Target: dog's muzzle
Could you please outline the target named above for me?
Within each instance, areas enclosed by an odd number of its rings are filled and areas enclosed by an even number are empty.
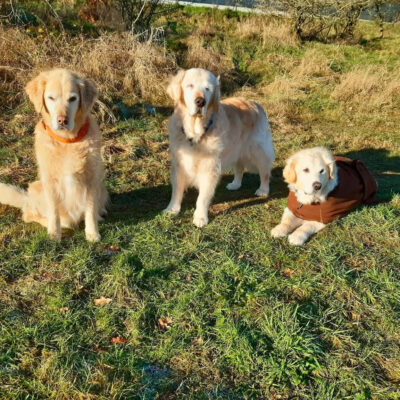
[[[202,108],[205,106],[206,102],[204,98],[202,97],[198,97],[195,99],[195,103],[197,107]]]

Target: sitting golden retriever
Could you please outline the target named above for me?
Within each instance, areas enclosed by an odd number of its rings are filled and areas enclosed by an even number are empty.
[[[101,135],[95,119],[89,114],[97,96],[97,91],[92,83],[67,70],[55,69],[41,74],[27,84],[26,91],[35,108],[42,118],[37,124],[35,130],[35,150],[39,171],[39,180],[30,184],[27,191],[10,185],[0,184],[0,203],[22,208],[24,222],[37,222],[46,227],[50,237],[55,240],[61,240],[61,227],[72,227],[84,219],[86,238],[90,241],[98,241],[100,237],[97,224],[101,213],[104,213],[108,196],[103,182],[104,170],[101,155]]]
[[[195,187],[199,190],[193,222],[198,227],[204,227],[208,222],[208,209],[223,169],[234,167],[234,180],[226,186],[230,190],[236,190],[240,188],[245,167],[252,172],[259,172],[261,183],[256,195],[266,197],[269,193],[269,182],[274,156],[274,151],[271,134],[265,112],[259,104],[240,98],[230,98],[220,102],[220,81],[212,73],[203,69],[196,68],[180,71],[171,81],[167,89],[168,94],[175,101],[175,110],[168,123],[172,169],[172,198],[165,212],[179,214],[184,191],[189,187]]]
[[[327,223],[344,216],[359,205],[371,203],[377,190],[376,182],[363,163],[358,160],[352,160],[342,157],[334,157],[327,149],[319,147],[299,151],[289,158],[283,171],[283,176],[289,187],[288,207],[284,211],[281,223],[271,230],[271,236],[276,237],[288,236],[289,243],[293,245],[302,245],[308,240],[310,236],[324,228]]]

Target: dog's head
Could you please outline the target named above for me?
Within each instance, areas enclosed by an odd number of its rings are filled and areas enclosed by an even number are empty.
[[[179,71],[171,80],[167,89],[167,93],[174,101],[176,105],[182,105],[187,109],[190,116],[206,116],[208,111],[211,110],[218,111],[220,96],[220,84],[219,77],[217,78],[210,72],[206,70],[198,68],[194,68],[192,69]]]
[[[283,171],[283,176],[285,180],[289,185],[290,189],[294,190],[300,194],[309,195],[327,194],[326,190],[329,184],[336,181],[337,177],[337,170],[335,161],[332,155],[327,149],[320,147],[302,150],[296,153],[289,158]]]
[[[79,77],[75,74],[65,69],[55,69],[50,71],[40,73],[39,75],[28,83],[25,89],[37,112],[41,114],[45,121],[49,121],[50,126],[54,130],[65,130],[72,131],[74,128],[78,117],[83,121],[92,108],[97,96],[97,90],[93,84],[89,81]]]

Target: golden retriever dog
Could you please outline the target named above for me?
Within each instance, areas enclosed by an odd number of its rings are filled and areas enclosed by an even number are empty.
[[[285,208],[282,218],[281,223],[271,230],[271,235],[276,238],[287,236],[290,244],[295,245],[303,245],[311,236],[325,227],[329,222],[346,215],[361,204],[367,204],[372,202],[377,189],[375,180],[361,161],[335,156],[322,146],[299,151],[289,158],[283,171],[283,176],[289,187],[288,207]]]
[[[86,240],[94,242],[99,240],[98,223],[101,213],[104,213],[108,196],[103,182],[104,170],[101,155],[101,135],[97,124],[90,112],[97,97],[97,88],[90,82],[65,69],[56,69],[40,74],[26,85],[26,91],[41,119],[35,127],[35,153],[39,171],[39,180],[31,183],[26,191],[11,185],[0,184],[0,203],[22,208],[24,222],[37,222],[45,226],[51,239],[61,240],[61,227],[71,228],[84,219]]]
[[[220,102],[220,81],[210,72],[204,69],[194,68],[180,71],[172,79],[167,89],[167,93],[175,101],[175,111],[169,120],[168,127],[170,140],[172,191],[171,201],[165,211],[175,215],[179,213],[184,192],[188,187],[195,187],[199,190],[193,222],[198,227],[204,227],[208,222],[208,209],[223,170],[233,167],[235,179],[226,186],[230,190],[238,190],[241,186],[244,169],[259,173],[261,182],[260,186],[256,192],[256,196],[268,196],[270,176],[274,157],[272,138],[267,118],[261,106],[255,102],[239,98],[230,98]]]

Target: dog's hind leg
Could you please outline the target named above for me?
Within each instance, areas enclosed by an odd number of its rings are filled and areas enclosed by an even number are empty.
[[[36,222],[40,224],[45,227],[47,227],[47,219],[43,216],[36,210],[31,207],[30,205],[26,205],[23,210],[23,221],[27,223],[34,222]]]
[[[61,240],[61,227],[59,209],[59,200],[58,196],[56,192],[50,184],[43,183],[43,190],[46,207],[47,230],[48,234],[52,240],[59,241]]]
[[[28,223],[32,222],[36,222],[40,224],[45,227],[47,227],[47,220],[45,214],[45,202],[42,185],[41,181],[36,181],[29,184],[27,200],[23,208],[23,221]]]
[[[244,167],[240,161],[238,161],[234,167],[233,170],[234,174],[234,178],[232,182],[225,187],[229,190],[237,190],[241,187],[244,169]]]
[[[256,163],[260,178],[260,186],[255,193],[256,196],[269,196],[269,186],[273,160],[267,154],[263,147],[261,147],[254,150],[253,152],[255,163]]]

